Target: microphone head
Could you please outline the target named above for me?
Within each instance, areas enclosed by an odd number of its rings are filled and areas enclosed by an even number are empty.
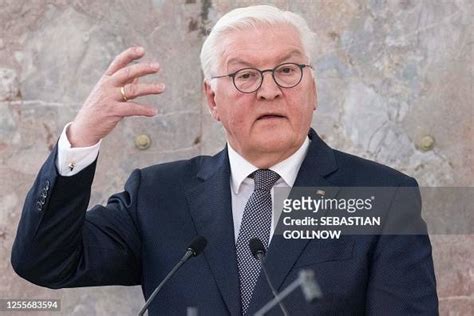
[[[259,255],[263,255],[263,257],[266,253],[265,247],[262,241],[258,238],[253,238],[249,240],[249,247],[252,254],[257,260],[259,259]]]
[[[205,248],[207,244],[207,239],[202,236],[197,235],[194,239],[193,239],[187,248],[187,250],[192,252],[193,256],[198,256]]]
[[[311,303],[315,301],[323,296],[322,292],[317,282],[316,281],[313,270],[308,269],[304,269],[299,272],[299,277],[301,284],[301,288],[305,298],[307,302]]]

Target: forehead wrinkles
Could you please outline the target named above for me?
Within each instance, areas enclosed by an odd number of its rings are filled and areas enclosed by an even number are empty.
[[[236,53],[237,57],[232,57],[225,62],[226,66],[238,65],[242,65],[252,67],[259,64],[259,60],[265,60],[269,58],[258,56],[256,60],[255,56],[251,57],[246,57],[245,54],[237,55]],[[304,55],[299,48],[293,48],[282,52],[275,56],[271,56],[272,62],[278,64],[288,60],[293,57],[301,58],[305,56]]]
[[[250,64],[256,64],[264,62],[269,59],[283,59],[291,53],[302,57],[306,57],[299,32],[295,27],[289,24],[282,24],[280,25],[264,25],[256,28],[234,29],[228,30],[221,34],[221,39],[220,44],[216,47],[219,58],[216,62],[214,69],[221,69],[229,64],[229,62],[240,61]]]

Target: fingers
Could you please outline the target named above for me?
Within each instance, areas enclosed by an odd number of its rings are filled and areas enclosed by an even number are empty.
[[[140,58],[144,56],[144,51],[143,47],[131,47],[124,51],[115,58],[112,62],[108,68],[105,73],[106,75],[110,76],[117,72],[119,70],[123,68],[131,62]]]
[[[132,82],[137,78],[150,74],[157,73],[160,67],[158,63],[138,63],[125,67],[121,69],[116,72],[111,76],[112,84],[116,86],[122,86],[127,83]]]
[[[151,117],[156,115],[158,110],[154,107],[149,105],[144,105],[132,102],[122,102],[117,105],[116,110],[116,115],[121,116],[119,117],[138,116],[142,116]]]
[[[127,100],[136,98],[136,97],[149,95],[156,94],[160,94],[164,91],[165,87],[165,85],[161,83],[159,84],[130,84],[126,85],[123,87],[123,91]],[[124,98],[121,92],[120,94],[120,98]]]
[[[144,49],[141,47],[131,47],[120,54],[115,58],[107,70],[104,77],[102,78],[101,83],[104,88],[108,86],[107,91],[111,89],[117,91],[115,100],[120,101],[127,101],[136,97],[154,94],[161,94],[164,90],[164,84],[138,84],[139,78],[143,76],[156,73],[159,71],[160,67],[158,63],[138,63],[129,65],[132,61],[143,57],[144,53]]]
[[[164,85],[155,83],[139,84],[139,77],[157,72],[159,68],[158,64],[140,63],[129,65],[131,62],[140,58],[144,55],[144,49],[140,47],[134,47],[126,50],[116,57],[103,75],[94,87],[74,120],[76,125],[74,138],[76,141],[70,143],[75,146],[81,146],[95,143],[109,134],[115,127],[122,118],[132,116],[144,116],[151,117],[157,115],[157,111],[153,106],[138,104],[128,100],[141,96],[156,94],[161,94],[164,90]]]
[[[129,83],[135,83],[138,79],[140,77],[158,72],[160,67],[158,63],[140,63],[128,65],[133,61],[143,57],[144,53],[144,49],[141,47],[131,47],[117,56],[111,64],[105,73],[105,75],[109,76],[110,82],[115,86],[123,86]]]

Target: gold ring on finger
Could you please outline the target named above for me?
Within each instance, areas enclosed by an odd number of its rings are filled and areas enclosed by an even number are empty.
[[[128,99],[126,95],[124,86],[123,85],[120,89],[120,90],[122,97],[123,101],[126,102],[128,101]]]

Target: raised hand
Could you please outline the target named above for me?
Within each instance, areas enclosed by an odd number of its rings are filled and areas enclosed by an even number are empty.
[[[117,56],[110,65],[107,70],[97,83],[88,97],[72,123],[68,128],[67,135],[72,147],[85,147],[94,145],[101,139],[109,134],[121,119],[130,116],[144,116],[151,117],[157,114],[157,109],[150,105],[139,104],[132,101],[136,97],[162,93],[165,88],[164,83],[142,84],[138,83],[139,78],[146,75],[157,73],[160,67],[158,63],[142,63],[130,64],[132,61],[140,59],[144,54],[144,49],[141,47],[133,47],[126,50]]]

